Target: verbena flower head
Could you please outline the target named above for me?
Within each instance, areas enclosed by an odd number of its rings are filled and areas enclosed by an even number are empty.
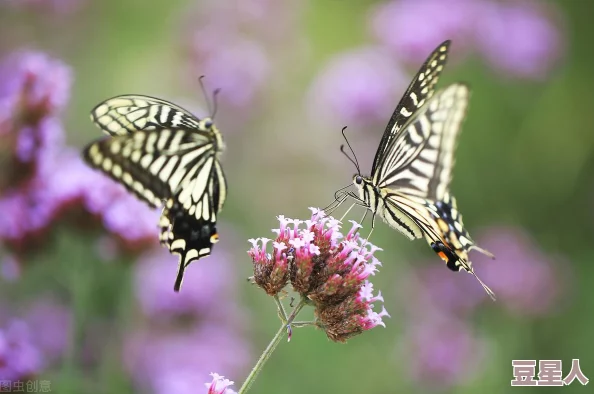
[[[346,235],[341,233],[340,222],[317,208],[310,208],[312,212],[311,218],[305,221],[278,216],[280,227],[272,230],[278,235],[275,239],[261,238],[249,240],[253,246],[248,252],[253,261],[255,283],[270,295],[276,295],[290,282],[294,290],[313,303],[318,326],[324,329],[328,337],[334,341],[345,342],[348,338],[379,325],[385,326],[381,317],[390,315],[384,309],[379,313],[373,311],[373,303],[377,301],[384,302],[380,294],[373,296],[373,285],[366,279],[377,271],[377,266],[382,264],[373,256],[379,248],[359,236],[358,230],[361,226],[352,220],[352,226]],[[272,251],[266,252],[270,244]]]

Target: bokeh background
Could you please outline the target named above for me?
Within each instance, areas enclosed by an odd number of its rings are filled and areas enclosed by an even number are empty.
[[[279,326],[273,301],[245,280],[251,273],[247,238],[272,235],[277,215],[307,219],[310,206],[322,207],[330,203],[335,190],[349,183],[355,169],[339,151],[344,126],[365,172],[369,171],[383,128],[412,75],[432,49],[445,39],[453,39],[451,58],[439,85],[461,80],[471,83],[473,94],[459,145],[452,189],[473,239],[498,257],[494,262],[473,251],[475,270],[499,297],[492,303],[470,275],[450,273],[423,241],[412,242],[380,223],[371,240],[385,250],[376,254],[384,265],[373,281],[392,317],[386,323],[341,345],[329,341],[322,331],[309,328],[295,330],[291,343],[282,342],[252,389],[255,393],[388,392],[449,393],[535,391],[543,388],[511,388],[512,359],[562,359],[564,377],[577,357],[586,376],[594,379],[594,291],[594,134],[593,63],[594,5],[586,1],[407,0],[282,0],[179,0],[155,2],[136,0],[3,0],[0,11],[0,380],[42,380],[51,382],[52,393],[201,393],[211,371],[227,376],[239,386]],[[221,239],[212,256],[190,266],[180,294],[171,291],[178,263],[157,242],[157,215],[104,176],[87,168],[79,158],[82,146],[101,135],[88,119],[90,109],[106,98],[125,93],[148,94],[171,100],[202,116],[209,113],[197,78],[204,74],[207,94],[220,87],[216,120],[228,146],[223,158],[230,194],[220,220]],[[561,390],[566,393],[591,391],[576,381]],[[361,210],[349,215],[358,221]]]

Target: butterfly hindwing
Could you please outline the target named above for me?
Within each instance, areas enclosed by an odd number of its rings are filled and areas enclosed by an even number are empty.
[[[123,185],[141,199],[156,207],[164,205],[159,223],[160,231],[159,240],[171,253],[180,255],[180,267],[174,290],[179,290],[185,269],[190,262],[209,255],[213,244],[218,241],[216,221],[226,199],[226,180],[218,158],[223,147],[222,138],[210,119],[198,119],[181,107],[163,100],[146,96],[126,95],[109,99],[95,107],[91,114],[92,120],[109,136],[88,145],[85,149],[83,155],[87,163]]]
[[[428,211],[437,224],[444,241],[454,250],[456,254],[460,259],[452,265],[448,264],[448,267],[454,271],[458,271],[461,268],[467,269],[466,265],[471,266],[468,256],[468,251],[475,249],[484,254],[492,258],[494,257],[490,252],[477,246],[464,226],[462,216],[458,210],[456,200],[450,193],[446,193],[442,199],[434,203],[428,201],[427,204]]]
[[[161,205],[163,199],[170,198],[172,191],[167,179],[162,179],[158,171],[154,171],[154,165],[155,159],[154,148],[146,145],[152,141],[164,136],[168,132],[162,133],[155,131],[138,132],[129,136],[118,135],[101,139],[90,144],[83,151],[83,157],[90,166],[100,170],[116,181],[124,185],[128,190],[153,207],[157,207]],[[162,155],[160,161],[165,161],[166,157]]]

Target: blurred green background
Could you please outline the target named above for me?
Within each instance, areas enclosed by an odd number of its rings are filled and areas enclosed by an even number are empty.
[[[543,387],[511,387],[512,359],[563,360],[563,378],[577,358],[585,375],[594,379],[592,296],[594,209],[593,56],[591,48],[593,4],[585,1],[527,2],[465,1],[294,1],[123,1],[60,0],[0,4],[0,55],[5,58],[24,48],[46,53],[70,66],[73,78],[69,100],[59,115],[68,145],[79,149],[101,134],[88,119],[90,109],[106,98],[125,93],[147,94],[176,102],[202,116],[208,112],[197,77],[204,74],[208,93],[222,86],[215,119],[228,146],[222,159],[228,180],[229,196],[221,216],[220,254],[189,266],[202,277],[184,284],[183,293],[190,285],[220,291],[199,307],[201,296],[183,301],[190,312],[150,315],[143,312],[142,280],[137,275],[140,252],[168,257],[150,240],[135,246],[99,226],[82,232],[73,222],[91,220],[89,215],[70,211],[68,220],[53,220],[43,232],[44,243],[19,244],[7,239],[0,253],[16,260],[2,270],[19,272],[0,278],[1,319],[4,329],[41,299],[56,299],[69,317],[66,338],[56,357],[46,358],[32,376],[51,381],[53,393],[202,392],[210,371],[234,380],[237,389],[280,324],[272,300],[244,279],[252,274],[247,239],[271,235],[270,229],[278,226],[277,215],[308,219],[310,206],[323,207],[332,201],[334,191],[350,182],[354,168],[339,151],[341,126],[348,125],[347,133],[366,174],[385,125],[408,81],[430,51],[445,39],[453,39],[451,59],[438,86],[460,80],[470,83],[473,93],[457,151],[452,189],[472,237],[498,257],[494,262],[472,255],[478,275],[503,297],[495,303],[488,302],[470,276],[449,272],[423,241],[410,242],[382,223],[375,229],[372,241],[385,249],[376,255],[384,264],[373,280],[391,316],[385,329],[376,328],[341,345],[329,341],[321,330],[296,329],[290,343],[282,342],[252,388],[257,393],[344,392],[535,392]],[[214,348],[186,347],[188,353],[205,351],[198,370],[183,390],[183,375],[172,378],[177,388],[157,381],[158,370],[139,371],[128,360],[128,340],[137,331],[156,330],[175,339],[178,328],[204,324],[212,313],[200,314],[200,308],[211,308],[225,298],[219,320],[234,347],[225,338]],[[175,273],[175,259],[169,259],[161,287],[171,290]],[[226,266],[220,287],[210,285],[218,262]],[[590,391],[577,381],[557,389],[567,393]],[[28,326],[33,339],[44,329],[44,319]],[[456,302],[475,297],[477,304],[460,312]],[[143,357],[186,360],[153,350]],[[394,64],[394,80],[381,83],[382,73]],[[236,363],[208,364],[218,358],[238,359]],[[178,368],[192,370],[190,360]],[[358,220],[362,211],[356,211],[349,218]],[[443,324],[449,328],[425,333]]]

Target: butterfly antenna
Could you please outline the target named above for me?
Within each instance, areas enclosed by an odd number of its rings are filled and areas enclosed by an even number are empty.
[[[214,120],[216,114],[218,109],[218,102],[217,97],[222,89],[218,88],[213,91],[213,109],[211,117],[212,120]]]
[[[361,174],[359,164],[356,155],[347,138],[345,134],[345,130],[347,129],[347,126],[346,126],[342,128],[341,132],[344,139],[351,152],[353,157],[350,156],[344,149],[344,143],[340,148],[341,152],[354,164],[356,168],[359,175]]]
[[[200,87],[205,99],[207,107],[208,113],[211,114],[213,113],[213,106],[209,99],[205,86],[203,81],[204,75],[201,75],[199,78]]]

